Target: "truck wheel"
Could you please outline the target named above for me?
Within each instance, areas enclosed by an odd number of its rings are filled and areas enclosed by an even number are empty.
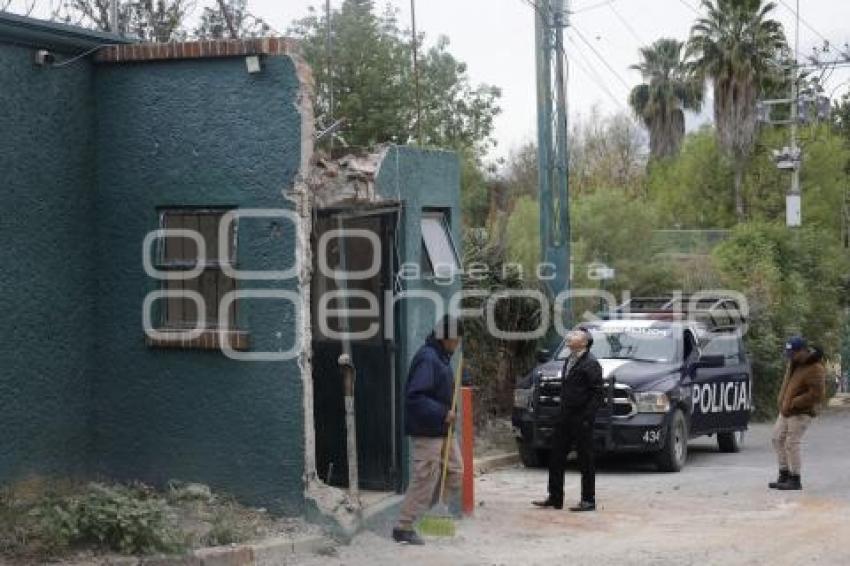
[[[521,461],[524,466],[528,468],[538,468],[546,466],[548,458],[548,452],[544,450],[533,448],[529,443],[519,440],[518,441],[518,449]]]
[[[658,454],[656,464],[659,471],[666,472],[679,472],[684,466],[687,458],[688,442],[688,437],[687,424],[684,416],[681,410],[677,409],[674,414],[669,423],[664,446],[660,453]]]
[[[735,432],[721,433],[717,433],[717,438],[719,450],[724,453],[735,453],[740,452],[743,441],[743,431],[733,431]]]

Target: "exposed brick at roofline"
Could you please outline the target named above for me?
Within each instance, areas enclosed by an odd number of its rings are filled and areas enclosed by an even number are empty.
[[[98,51],[95,56],[95,61],[99,63],[117,63],[231,57],[251,55],[285,55],[299,52],[297,41],[287,38],[252,38],[233,40],[227,39],[161,43],[139,43],[106,47]]]

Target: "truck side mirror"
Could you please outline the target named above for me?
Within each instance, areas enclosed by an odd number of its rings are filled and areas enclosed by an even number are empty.
[[[698,360],[696,366],[698,368],[721,368],[725,366],[725,357],[722,355],[702,355]]]
[[[536,354],[536,358],[538,363],[545,363],[549,361],[551,357],[550,351],[546,349],[539,349]]]

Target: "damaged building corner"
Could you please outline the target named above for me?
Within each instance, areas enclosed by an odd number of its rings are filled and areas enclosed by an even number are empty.
[[[453,153],[386,144],[368,152],[353,152],[334,159],[322,151],[314,154],[307,179],[313,220],[311,241],[313,260],[309,293],[312,317],[312,399],[304,403],[313,405],[315,473],[308,473],[306,497],[326,519],[330,519],[344,533],[354,532],[377,515],[392,509],[407,484],[408,450],[404,434],[403,389],[410,360],[429,332],[439,306],[427,301],[402,299],[404,291],[430,291],[446,300],[459,286],[459,280],[449,285],[439,284],[427,272],[430,260],[425,256],[422,227],[424,220],[438,218],[447,238],[459,246],[459,162]],[[376,337],[347,343],[322,332],[316,318],[321,297],[341,289],[376,295],[380,313],[375,319],[349,320],[353,333],[375,322],[381,330]],[[353,398],[357,453],[357,473],[352,475],[348,463],[346,433],[344,389],[338,359],[349,351],[356,375]],[[341,282],[321,272],[316,256],[321,254],[332,269],[344,264],[351,272],[363,272],[377,262],[380,272],[368,278]],[[419,265],[426,271],[423,277],[408,279],[400,277],[401,267]],[[369,231],[380,246],[375,250],[364,237],[340,236],[349,230]],[[356,477],[356,489],[351,489],[351,478]],[[322,238],[332,230],[336,237]],[[331,328],[342,321],[331,320]]]
[[[314,207],[318,210],[339,207],[375,204],[385,200],[376,190],[376,181],[382,165],[390,150],[390,146],[384,146],[373,152],[355,154],[351,153],[335,160],[323,152],[318,152],[313,161],[308,182]]]

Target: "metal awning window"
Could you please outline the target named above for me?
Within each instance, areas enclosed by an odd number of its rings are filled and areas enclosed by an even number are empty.
[[[423,250],[422,271],[426,274],[449,278],[456,276],[461,270],[459,258],[451,233],[445,212],[423,212],[421,223]]]

